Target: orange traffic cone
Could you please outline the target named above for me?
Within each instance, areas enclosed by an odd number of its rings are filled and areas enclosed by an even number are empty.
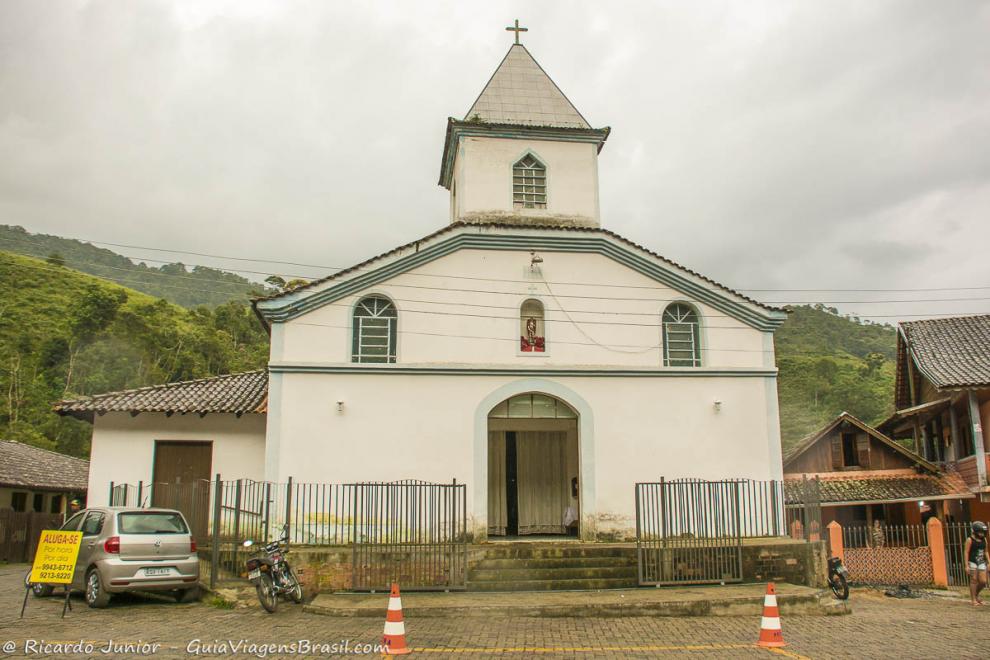
[[[383,642],[385,655],[399,655],[412,653],[410,649],[406,646],[404,625],[399,587],[398,583],[392,583],[384,629]]]
[[[786,644],[783,639],[774,583],[768,583],[764,604],[761,626],[760,637],[758,642],[758,646],[765,647],[784,647]]]

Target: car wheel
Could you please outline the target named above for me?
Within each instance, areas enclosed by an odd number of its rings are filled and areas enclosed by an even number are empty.
[[[37,584],[33,584],[31,588],[33,596],[37,598],[43,598],[51,596],[54,590],[54,587],[50,585]]]
[[[85,597],[88,606],[92,608],[105,608],[109,604],[110,598],[110,594],[106,592],[102,583],[98,570],[92,568],[87,574],[86,580]]]
[[[35,583],[30,582],[31,571],[29,571],[25,576],[24,580],[26,588],[31,590],[34,597],[41,598],[50,596],[54,590],[54,586]]]
[[[176,600],[180,603],[192,603],[197,602],[200,598],[200,590],[198,586],[189,589],[179,590],[176,594]]]

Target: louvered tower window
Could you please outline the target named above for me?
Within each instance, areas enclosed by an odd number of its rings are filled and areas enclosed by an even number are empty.
[[[352,361],[360,363],[396,363],[397,325],[397,312],[392,302],[384,297],[370,296],[361,300],[355,308],[353,319]]]
[[[516,163],[513,167],[513,208],[526,208],[545,209],[547,204],[546,167],[536,158],[532,154],[528,154]]]
[[[664,310],[662,317],[663,362],[664,366],[681,367],[692,367],[701,366],[700,333],[700,325],[697,313],[691,306],[681,303],[673,303]]]

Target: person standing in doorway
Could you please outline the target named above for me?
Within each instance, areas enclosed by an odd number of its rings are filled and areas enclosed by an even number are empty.
[[[977,521],[972,524],[971,534],[965,543],[964,553],[967,559],[967,568],[970,578],[970,589],[972,606],[981,606],[985,603],[979,599],[979,594],[987,584],[987,524]]]

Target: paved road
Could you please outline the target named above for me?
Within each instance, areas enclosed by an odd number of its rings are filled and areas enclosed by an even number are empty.
[[[874,592],[853,591],[854,614],[841,617],[791,617],[783,620],[784,636],[790,646],[776,653],[751,646],[758,636],[759,620],[748,618],[581,618],[427,619],[406,622],[407,640],[418,656],[526,657],[537,654],[547,657],[597,658],[601,657],[746,658],[790,657],[795,658],[985,658],[990,648],[990,607],[975,609],[962,601],[888,599]],[[136,596],[118,597],[107,610],[89,610],[81,600],[74,599],[74,610],[61,620],[61,599],[30,600],[23,620],[17,619],[23,593],[19,583],[27,567],[0,565],[0,657],[25,655],[25,640],[46,640],[51,643],[88,641],[94,644],[92,652],[76,654],[71,657],[107,657],[99,651],[112,639],[117,643],[159,644],[155,658],[188,657],[189,642],[199,639],[202,646],[241,638],[258,645],[310,640],[324,645],[351,639],[351,645],[379,641],[384,622],[376,619],[338,619],[305,613],[297,606],[285,604],[276,615],[267,615],[258,608],[226,610],[203,604],[179,605],[161,598]],[[249,654],[202,653],[209,657],[250,657]],[[142,649],[133,648],[114,655],[137,657]],[[37,641],[39,657],[59,656],[51,648],[45,653]],[[13,642],[17,650],[4,652],[3,643]]]

